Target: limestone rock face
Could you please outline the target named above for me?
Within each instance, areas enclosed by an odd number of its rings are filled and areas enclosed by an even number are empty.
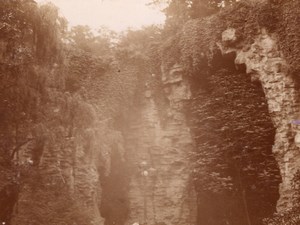
[[[222,33],[222,41],[226,43],[226,42],[229,43],[233,43],[237,40],[236,33],[235,29],[231,28],[230,28],[226,30]]]
[[[175,65],[169,70],[162,69],[163,74],[162,79],[165,90],[165,95],[169,101],[167,108],[167,117],[163,125],[158,114],[158,107],[153,98],[148,93],[143,100],[140,107],[136,108],[131,119],[131,128],[127,140],[127,156],[128,162],[131,166],[131,171],[132,175],[129,190],[130,212],[129,218],[126,224],[130,225],[135,223],[152,225],[156,224],[165,225],[192,225],[196,224],[196,199],[193,187],[193,183],[190,176],[191,172],[190,164],[188,158],[188,153],[192,150],[193,146],[192,138],[183,113],[184,102],[190,98],[190,92],[189,85],[186,79],[183,75],[181,65]],[[144,90],[148,92],[152,90]]]
[[[280,186],[280,198],[277,207],[279,211],[291,205],[293,194],[291,183],[296,171],[300,169],[299,133],[300,131],[297,122],[299,118],[299,104],[297,100],[299,94],[291,75],[288,72],[288,66],[278,47],[276,38],[268,34],[263,28],[261,34],[257,36],[254,43],[247,49],[224,47],[224,43],[220,45],[221,49],[223,53],[236,52],[237,55],[235,61],[236,64],[245,64],[248,73],[254,78],[258,79],[262,84],[268,104],[268,108],[274,124],[276,128],[275,142],[273,147],[273,151],[279,164],[282,178],[282,182]]]

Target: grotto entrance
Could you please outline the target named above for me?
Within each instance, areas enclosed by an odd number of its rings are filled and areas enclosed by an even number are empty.
[[[195,172],[194,177],[198,201],[198,225],[221,225],[225,224],[240,225],[262,225],[262,219],[270,216],[276,211],[276,204],[279,197],[278,189],[281,179],[277,163],[272,153],[272,146],[274,142],[275,129],[272,123],[263,89],[260,83],[251,81],[251,76],[247,73],[244,65],[235,66],[234,61],[235,57],[234,53],[223,56],[218,52],[213,58],[211,67],[207,68],[206,74],[201,71],[193,76],[193,98],[189,106],[188,119],[197,147],[194,153]]]

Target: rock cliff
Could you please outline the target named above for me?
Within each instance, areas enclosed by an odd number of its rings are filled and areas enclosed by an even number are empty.
[[[190,131],[187,125],[184,112],[184,106],[191,96],[189,84],[180,65],[175,65],[170,69],[162,68],[162,81],[164,89],[164,94],[167,100],[167,105],[164,109],[167,116],[164,121],[159,117],[158,106],[155,102],[154,97],[154,91],[147,82],[141,100],[140,105],[134,107],[134,110],[130,119],[130,129],[126,137],[126,158],[130,166],[131,176],[129,187],[129,194],[130,208],[129,219],[127,223],[129,225],[135,222],[142,224],[159,224],[163,225],[184,224],[191,225],[196,223],[196,199],[191,174],[191,169],[188,154],[193,150],[193,142]]]
[[[150,225],[213,225],[217,224],[248,225],[261,225],[263,218],[272,216],[275,211],[281,212],[295,205],[296,193],[293,180],[300,168],[299,58],[299,3],[292,0],[272,4],[267,1],[245,1],[210,17],[188,21],[178,33],[156,45],[157,51],[153,56],[136,54],[131,58],[124,57],[128,52],[121,52],[122,60],[114,58],[110,64],[102,58],[73,48],[69,49],[62,43],[59,29],[63,29],[57,10],[48,6],[40,7],[30,1],[16,0],[13,5],[8,1],[4,1],[0,9],[4,16],[0,17],[0,175],[0,222],[13,225],[50,225],[65,224],[89,225],[93,224],[118,225],[145,224]]]

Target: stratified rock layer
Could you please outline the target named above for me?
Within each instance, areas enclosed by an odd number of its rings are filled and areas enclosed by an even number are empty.
[[[179,65],[175,65],[170,71],[166,71],[163,67],[163,74],[162,78],[165,94],[169,102],[167,109],[167,119],[162,123],[158,115],[158,108],[154,101],[152,89],[145,90],[145,95],[140,106],[136,108],[131,118],[131,128],[127,140],[127,158],[130,165],[132,174],[129,193],[130,207],[130,213],[127,225],[136,223],[152,225],[156,224],[167,225],[175,225],[179,224],[192,225],[196,223],[196,200],[190,174],[191,169],[188,157],[188,153],[192,150],[193,144],[189,128],[187,127],[185,117],[183,112],[184,102],[190,98],[189,84],[182,74],[182,69]]]

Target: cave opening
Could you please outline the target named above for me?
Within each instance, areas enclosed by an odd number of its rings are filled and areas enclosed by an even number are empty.
[[[99,207],[101,215],[105,220],[104,225],[124,225],[127,219],[129,211],[128,187],[129,183],[128,170],[126,164],[126,162],[121,154],[117,142],[112,147],[111,160],[110,171],[109,175],[104,175],[101,171],[100,174],[101,175],[102,197],[100,204],[99,202]]]
[[[270,116],[266,98],[260,82],[253,82],[250,75],[246,73],[246,65],[235,65],[234,61],[237,54],[233,53],[222,55],[221,52],[216,52],[203,79],[203,73],[199,76],[193,75],[192,99],[189,104],[188,115],[189,122],[196,146],[192,160],[194,164],[194,182],[197,193],[198,211],[197,225],[221,225],[225,224],[240,225],[262,225],[262,219],[272,216],[276,209],[276,204],[279,197],[279,185],[281,178],[278,165],[272,152],[275,135],[275,129]]]

